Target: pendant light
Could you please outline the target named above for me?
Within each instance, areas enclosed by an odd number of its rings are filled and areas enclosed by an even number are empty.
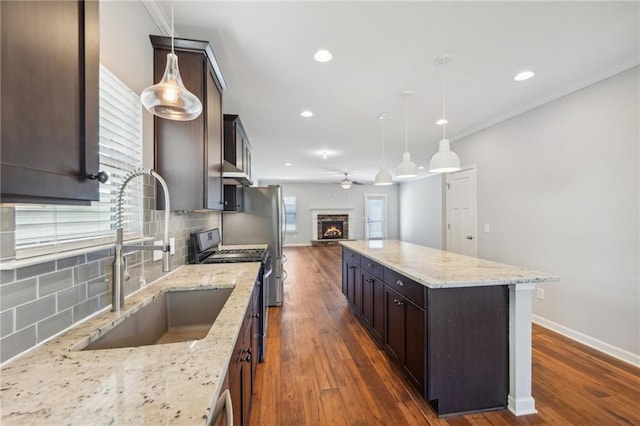
[[[439,151],[431,157],[429,171],[433,173],[445,173],[458,171],[461,169],[458,155],[450,149],[450,141],[446,137],[446,125],[448,122],[446,118],[446,74],[444,66],[450,61],[450,55],[443,55],[437,59],[436,64],[437,64],[443,67],[443,83],[442,87],[443,99],[443,113],[442,117],[437,124],[441,124],[443,128],[443,138],[439,143]]]
[[[402,160],[397,169],[396,177],[401,178],[409,178],[418,176],[418,169],[414,162],[411,159],[410,153],[408,151],[408,124],[407,103],[408,99],[413,93],[409,91],[405,91],[399,96],[404,100],[405,110],[405,151],[402,155]]]
[[[376,175],[374,181],[374,185],[384,186],[393,184],[392,176],[389,172],[386,167],[385,160],[385,128],[384,121],[387,117],[387,114],[382,114],[378,117],[381,122],[382,134],[382,165],[380,171]]]
[[[173,5],[172,3],[171,14],[172,27],[171,42],[171,52],[167,54],[167,61],[165,70],[161,81],[157,84],[149,87],[144,90],[141,95],[141,101],[145,108],[153,114],[159,117],[172,120],[183,121],[193,120],[201,114],[202,110],[202,105],[199,99],[192,93],[187,90],[182,82],[178,66],[178,58],[174,50],[174,28]]]

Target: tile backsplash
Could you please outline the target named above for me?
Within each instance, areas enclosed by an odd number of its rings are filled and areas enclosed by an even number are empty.
[[[23,352],[92,314],[111,304],[111,294],[112,266],[114,249],[113,247],[15,269],[0,271],[0,363]],[[175,238],[175,254],[171,256],[171,270],[188,263],[188,237],[191,232],[219,226],[220,216],[219,212],[170,212],[170,237]],[[136,251],[127,254],[129,276],[125,283],[125,296],[163,276],[162,261],[153,261],[153,251]],[[143,215],[143,229],[145,238],[151,236],[158,240],[163,239],[164,221],[164,211],[153,210],[155,189],[149,177],[145,177],[145,209]],[[12,232],[6,229],[13,223],[5,216],[12,214],[12,207],[2,206],[3,225],[1,236],[4,242],[13,238]],[[153,240],[145,243],[153,245]]]

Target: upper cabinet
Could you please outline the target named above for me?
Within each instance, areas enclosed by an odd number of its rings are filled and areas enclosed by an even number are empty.
[[[252,167],[251,160],[252,148],[239,116],[234,114],[224,114],[224,163],[223,174],[225,178],[234,180],[243,185],[248,186],[252,185]]]
[[[86,176],[97,174],[99,165],[98,144],[99,40],[99,3],[94,1],[52,1],[40,2],[18,1],[0,1],[1,29],[1,109],[0,130],[2,143],[0,152],[1,187],[0,202],[11,202],[74,204],[86,204],[99,199],[99,182]]]
[[[165,179],[169,188],[171,209],[188,211],[197,210],[221,210],[223,206],[222,165],[223,122],[222,107],[222,94],[225,84],[209,42],[175,38],[174,43],[179,65],[180,74],[186,88],[201,100],[203,107],[202,114],[192,121],[175,121],[154,117],[155,137],[155,168]],[[171,37],[150,36],[154,51],[154,83],[161,79],[165,69],[167,56],[171,49]],[[160,189],[156,204],[158,209],[164,209],[164,199]]]

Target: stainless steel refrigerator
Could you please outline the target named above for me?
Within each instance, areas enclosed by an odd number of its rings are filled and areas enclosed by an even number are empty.
[[[269,251],[273,268],[273,273],[265,290],[268,306],[281,306],[283,299],[283,281],[287,277],[283,265],[286,260],[283,250],[285,231],[285,222],[284,205],[281,186],[271,185],[266,187],[245,187],[243,197],[244,207],[243,212],[225,212],[222,216],[222,222],[223,244],[254,244],[265,243],[269,245]]]

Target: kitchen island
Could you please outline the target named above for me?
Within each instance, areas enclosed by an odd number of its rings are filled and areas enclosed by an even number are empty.
[[[393,240],[343,242],[343,290],[351,309],[361,320],[374,338],[384,349],[396,365],[402,369],[440,415],[506,408],[517,415],[536,413],[535,402],[531,394],[531,295],[536,283],[560,280],[553,275]]]
[[[128,297],[124,308],[119,314],[105,310],[24,354],[6,363],[0,371],[1,424],[55,425],[164,424],[209,424],[213,406],[226,385],[228,370],[252,296],[260,264],[255,262],[206,265],[184,265]],[[76,350],[91,340],[95,340],[164,292],[178,290],[194,290],[212,288],[232,288],[230,295],[208,333],[203,339],[175,343],[101,350]]]

